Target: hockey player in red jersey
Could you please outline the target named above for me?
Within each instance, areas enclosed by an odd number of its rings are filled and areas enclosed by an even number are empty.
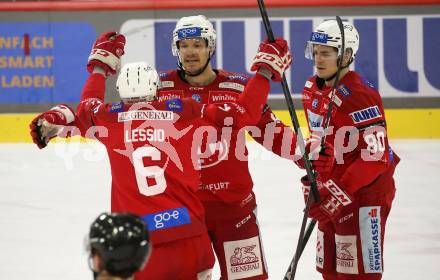
[[[106,76],[116,73],[125,42],[124,36],[114,33],[105,33],[97,39],[89,59],[88,70],[92,72],[84,88],[76,116],[71,109],[64,105],[59,105],[35,118],[31,125],[31,133],[35,142],[42,148],[58,129],[57,125],[73,124],[78,126],[83,134],[93,135],[106,146],[109,157],[112,174],[112,211],[131,212],[140,215],[149,227],[153,249],[152,255],[145,269],[135,279],[208,279],[214,261],[210,241],[206,231],[203,207],[196,195],[200,182],[199,172],[195,168],[194,163],[198,161],[195,155],[198,131],[205,131],[200,124],[205,124],[209,128],[212,121],[222,126],[224,119],[229,119],[228,124],[235,129],[254,122],[260,116],[269,91],[269,77],[273,66],[269,60],[261,60],[253,66],[258,72],[249,82],[238,102],[207,105],[197,103],[190,99],[175,99],[157,100],[156,91],[159,84],[157,73],[151,66],[144,63],[127,64],[121,71],[117,83],[122,102],[117,104],[104,104]],[[262,43],[267,48],[281,48],[276,44]],[[281,62],[281,57],[275,53],[271,58]],[[169,262],[169,256],[173,256],[173,261]],[[97,133],[89,133],[92,128]],[[207,121],[198,122],[193,119]],[[282,64],[287,68],[288,64]]]
[[[252,179],[249,173],[244,129],[231,129],[226,126],[217,127],[214,137],[205,141],[201,151],[201,183],[198,195],[205,208],[208,231],[220,265],[222,279],[268,279],[268,274],[261,241],[256,213],[256,203]],[[177,58],[179,69],[160,73],[162,85],[159,99],[164,100],[175,98],[190,97],[198,104],[237,103],[250,78],[245,74],[234,73],[212,68],[210,61],[216,46],[216,33],[210,21],[203,16],[199,15],[180,18],[173,32],[172,51]],[[249,130],[253,138],[265,147],[279,155],[293,158],[297,139],[293,131],[278,120],[266,104],[263,111]],[[254,69],[260,65],[270,65],[272,80],[280,82],[283,71],[290,65],[291,57],[284,40],[278,39],[275,46],[264,43],[260,44],[259,52],[253,61]],[[326,169],[326,159],[321,158],[321,162],[316,161],[315,165]],[[247,252],[246,256],[252,255],[251,259],[236,252]]]
[[[316,263],[317,269],[326,280],[344,280],[353,279],[372,280],[381,279],[383,270],[383,248],[386,221],[390,211],[395,191],[393,174],[399,158],[391,149],[388,142],[386,121],[380,94],[370,83],[348,67],[355,57],[359,46],[359,34],[352,24],[344,21],[345,46],[342,52],[341,33],[335,19],[321,23],[312,34],[307,44],[305,54],[307,58],[314,60],[317,74],[306,81],[302,97],[304,108],[310,131],[315,134],[326,134],[326,140],[334,145],[336,161],[331,172],[318,172],[318,186],[321,198],[321,202],[312,204],[309,215],[318,221],[318,233]],[[343,59],[339,82],[336,86],[328,131],[323,131],[332,95],[339,59]],[[302,180],[306,196],[308,195],[310,184],[304,176]]]

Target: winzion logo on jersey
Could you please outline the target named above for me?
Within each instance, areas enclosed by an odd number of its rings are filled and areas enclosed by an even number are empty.
[[[138,110],[134,111],[131,111],[118,113],[118,122],[122,122],[138,120],[173,120],[173,112],[169,111],[148,110]]]

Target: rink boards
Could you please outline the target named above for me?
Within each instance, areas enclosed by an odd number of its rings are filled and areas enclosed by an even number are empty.
[[[440,131],[439,127],[440,119],[440,109],[436,108],[430,109],[390,109],[386,110],[386,114],[388,127],[388,132],[391,139],[425,139],[440,138]],[[0,143],[6,143],[10,142],[15,143],[23,142],[25,143],[32,142],[29,133],[29,124],[36,115],[36,113],[28,113],[26,114],[0,114]],[[289,113],[285,110],[274,110],[277,117],[287,124],[291,124]],[[304,115],[302,109],[298,114],[301,127],[306,127]]]
[[[236,72],[247,73],[259,42],[265,35],[257,7],[249,9],[225,7],[225,9],[172,10],[126,10],[109,9],[90,14],[87,9],[61,10],[50,10],[46,12],[34,12],[27,10],[0,11],[0,142],[30,142],[28,124],[35,114],[43,111],[58,103],[64,103],[76,107],[82,87],[88,75],[84,65],[90,51],[90,47],[97,34],[110,30],[118,30],[127,36],[126,54],[123,58],[123,63],[142,59],[153,63],[159,69],[174,69],[177,63],[171,52],[171,33],[177,18],[195,13],[207,15],[213,22],[217,30],[218,41],[213,63],[216,67]],[[360,50],[352,68],[360,73],[376,87],[384,98],[390,138],[440,138],[440,54],[437,49],[440,44],[440,5],[430,5],[424,0],[421,5],[407,6],[402,2],[396,6],[340,7],[299,7],[271,8],[270,14],[275,35],[284,37],[289,41],[294,57],[294,65],[285,73],[296,104],[305,81],[313,72],[312,62],[304,58],[304,45],[311,31],[323,20],[338,14],[358,27],[361,37]],[[272,84],[270,98],[271,107],[283,121],[290,123],[283,97],[280,85]],[[114,87],[115,79],[109,78],[106,98],[107,102],[116,102],[118,96]],[[304,119],[301,108],[295,104],[301,121],[304,127]]]

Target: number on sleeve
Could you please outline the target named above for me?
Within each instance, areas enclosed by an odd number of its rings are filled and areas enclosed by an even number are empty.
[[[366,134],[364,135],[364,139],[367,144],[367,149],[370,153],[374,154],[378,152],[384,152],[385,150],[385,135],[383,131],[379,131],[376,133]]]

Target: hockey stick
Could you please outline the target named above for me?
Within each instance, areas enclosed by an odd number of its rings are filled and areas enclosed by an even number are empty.
[[[292,275],[294,276],[299,258],[314,228],[314,224],[308,228],[308,231],[306,235],[304,233],[307,222],[308,213],[312,200],[312,196],[314,201],[318,202],[320,201],[316,180],[308,154],[305,148],[304,139],[301,131],[291,95],[287,83],[284,73],[283,74],[281,82],[285,99],[295,132],[297,136],[297,142],[301,150],[308,178],[311,183],[311,191],[306,203],[299,236],[295,255],[290,265],[285,277]],[[262,18],[269,41],[274,42],[275,40],[265,5],[263,0],[257,0]],[[305,235],[308,239],[303,240]]]
[[[328,129],[333,109],[334,98],[336,91],[337,86],[339,82],[340,74],[342,67],[342,63],[344,58],[345,50],[345,34],[343,24],[341,18],[338,16],[336,16],[336,20],[341,34],[341,56],[338,62],[338,68],[336,73],[332,91],[331,96],[331,100],[326,116],[326,121],[324,125],[324,134],[321,140],[321,147],[325,147],[326,130]],[[316,220],[311,220],[304,235],[303,240],[304,245],[295,255],[285,275],[284,280],[294,280],[297,264],[300,257],[311,235],[316,224]],[[307,214],[310,207],[309,203],[311,202],[310,197],[307,198],[306,208]]]
[[[319,201],[319,194],[317,190],[315,176],[313,172],[311,163],[309,159],[308,154],[305,150],[304,138],[300,129],[299,122],[295,110],[293,102],[287,82],[283,72],[282,80],[281,82],[285,99],[294,129],[297,136],[297,142],[303,155],[304,162],[308,177],[312,185],[311,191],[313,197],[315,201]],[[268,38],[270,42],[274,42],[275,40],[263,0],[257,0],[258,2],[261,14]]]

